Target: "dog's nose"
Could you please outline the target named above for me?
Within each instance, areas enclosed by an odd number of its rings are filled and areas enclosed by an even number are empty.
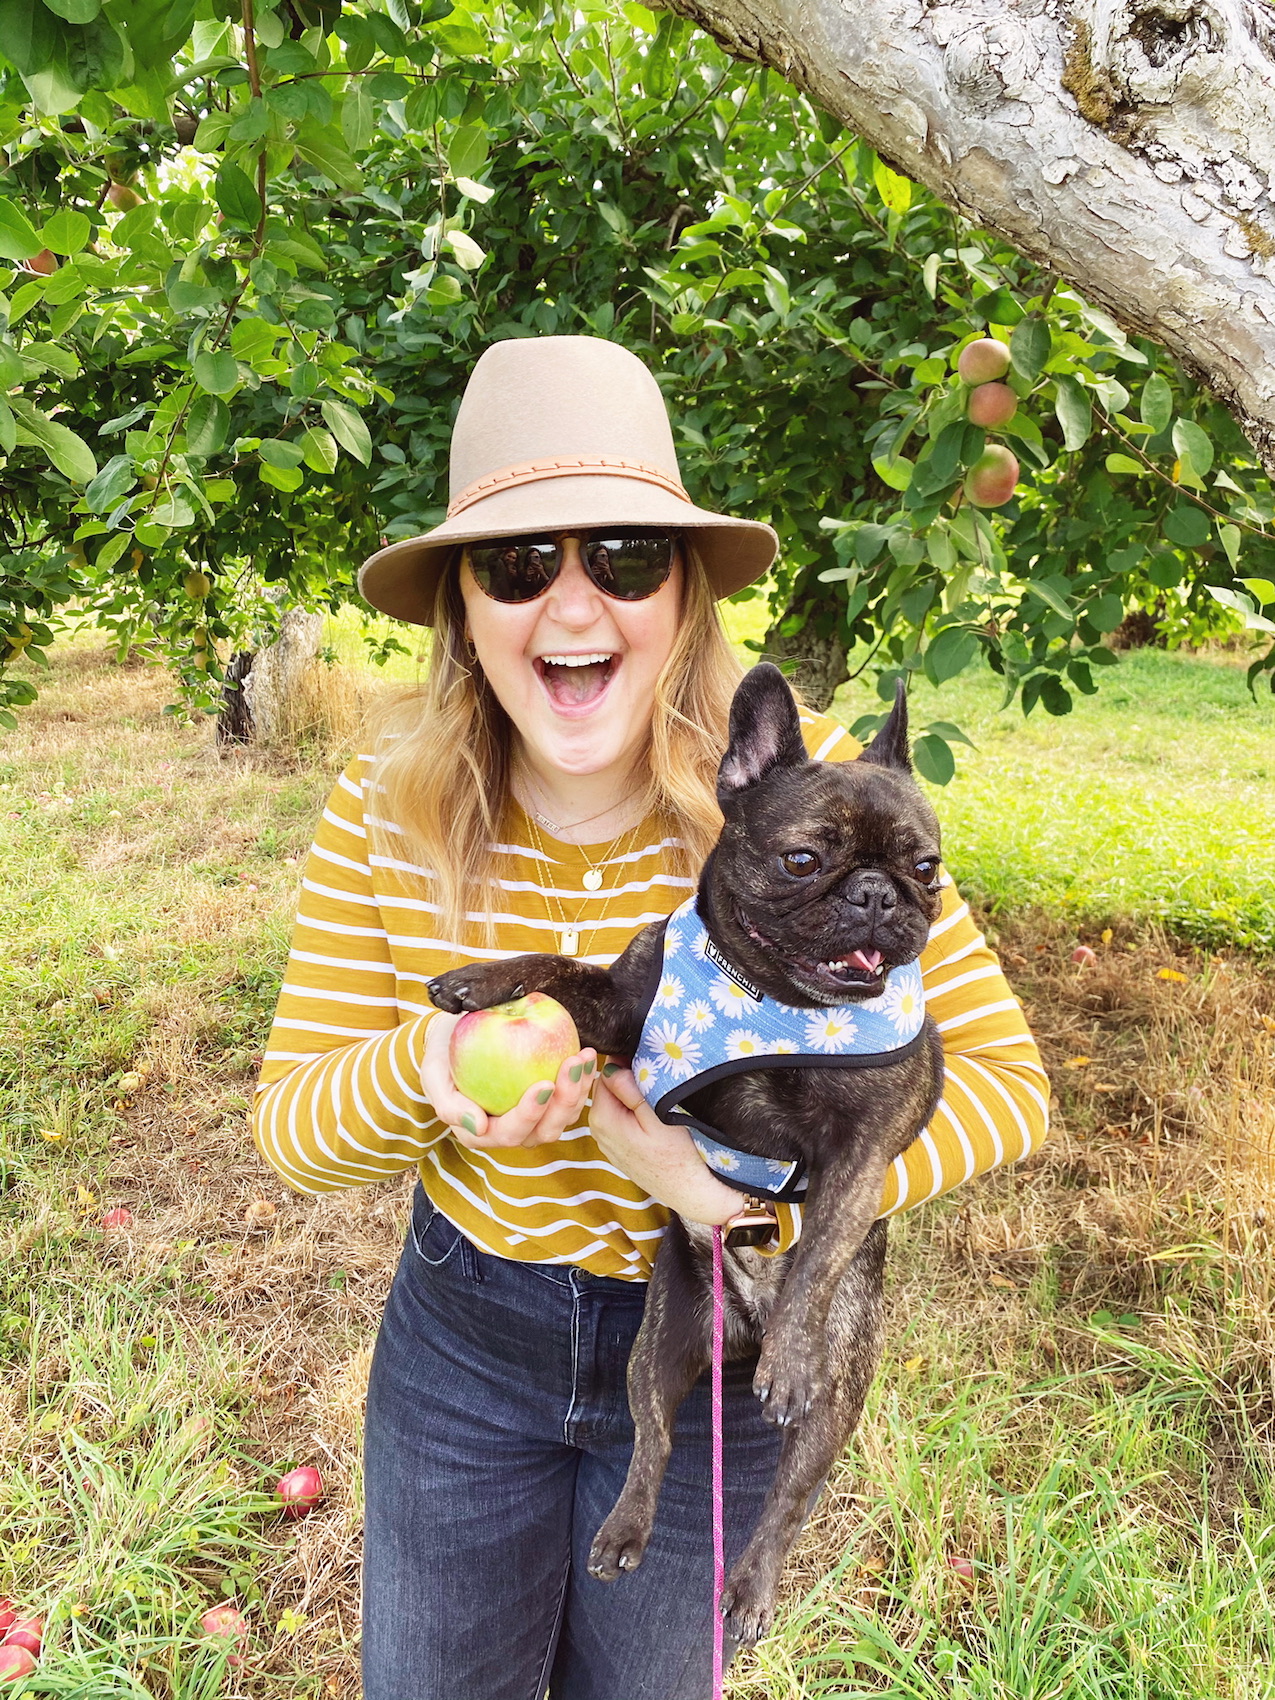
[[[889,878],[878,870],[870,869],[858,869],[850,876],[844,888],[847,902],[867,911],[867,919],[875,923],[896,906],[898,893]]]

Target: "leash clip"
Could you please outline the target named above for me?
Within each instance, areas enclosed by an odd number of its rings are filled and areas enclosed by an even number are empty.
[[[757,1197],[748,1196],[742,1209],[732,1216],[723,1227],[723,1242],[729,1248],[765,1246],[778,1227],[778,1217],[773,1205]]]

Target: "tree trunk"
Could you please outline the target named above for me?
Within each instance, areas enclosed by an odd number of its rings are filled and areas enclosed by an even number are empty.
[[[229,665],[216,737],[219,745],[255,741],[267,746],[290,743],[301,680],[318,650],[324,616],[289,607],[282,615],[279,635],[274,643],[254,653],[240,651]]]
[[[704,27],[735,57],[767,63],[872,144],[887,161],[1109,310],[1123,327],[1159,342],[1222,399],[1275,477],[1275,8],[1259,0],[674,0],[671,8]]]
[[[761,658],[779,664],[795,662],[790,674],[793,683],[809,705],[820,712],[826,711],[838,687],[849,677],[844,638],[838,633],[839,609],[828,609],[827,601],[796,599],[779,621],[766,632]],[[786,633],[784,627],[804,617],[799,630]]]

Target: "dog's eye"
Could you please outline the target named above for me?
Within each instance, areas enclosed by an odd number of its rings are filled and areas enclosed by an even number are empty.
[[[814,874],[820,870],[821,864],[819,857],[808,851],[800,850],[787,853],[780,857],[781,866],[786,873],[799,877],[806,877]]]
[[[919,881],[927,885],[932,883],[938,873],[939,863],[937,859],[927,858],[915,864],[914,872]]]

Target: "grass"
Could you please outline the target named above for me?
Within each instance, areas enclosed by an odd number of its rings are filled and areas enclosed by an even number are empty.
[[[1188,658],[1134,656],[1116,676],[1129,701],[1085,704],[1066,722],[1001,718],[979,680],[915,709],[963,723],[981,745],[939,801],[955,872],[986,899],[1003,958],[1027,1004],[1055,1083],[1055,1133],[1036,1159],[893,1224],[891,1339],[863,1428],[794,1556],[781,1628],[731,1673],[731,1700],[888,1695],[904,1700],[1248,1700],[1275,1695],[1275,1326],[1271,1323],[1275,1209],[1275,972],[1260,951],[1236,948],[1270,899],[1269,857],[1256,848],[1196,873],[1192,847],[1269,834],[1270,784],[1260,769],[1270,710],[1250,710],[1231,668]],[[209,728],[163,717],[166,682],[155,669],[117,667],[88,633],[57,651],[50,686],[0,753],[0,1317],[0,1591],[50,1620],[35,1694],[174,1700],[357,1695],[360,1407],[375,1329],[406,1226],[407,1180],[314,1200],[292,1194],[255,1158],[245,1115],[287,945],[299,858],[343,752],[325,741],[324,722],[348,729],[371,684],[351,667],[324,677],[302,752],[214,753]],[[269,1496],[274,1478],[299,1461],[320,1464],[329,1494],[306,1521],[282,1523]],[[199,1630],[203,1611],[228,1598],[247,1613],[251,1643],[243,1666]],[[1239,923],[1205,914],[1224,866]],[[1129,832],[1190,805],[1191,834]],[[1167,908],[1172,853],[1186,860],[1183,911]],[[1070,964],[1078,929],[1094,940],[1096,964]],[[101,1213],[123,1203],[134,1226],[103,1232]]]

